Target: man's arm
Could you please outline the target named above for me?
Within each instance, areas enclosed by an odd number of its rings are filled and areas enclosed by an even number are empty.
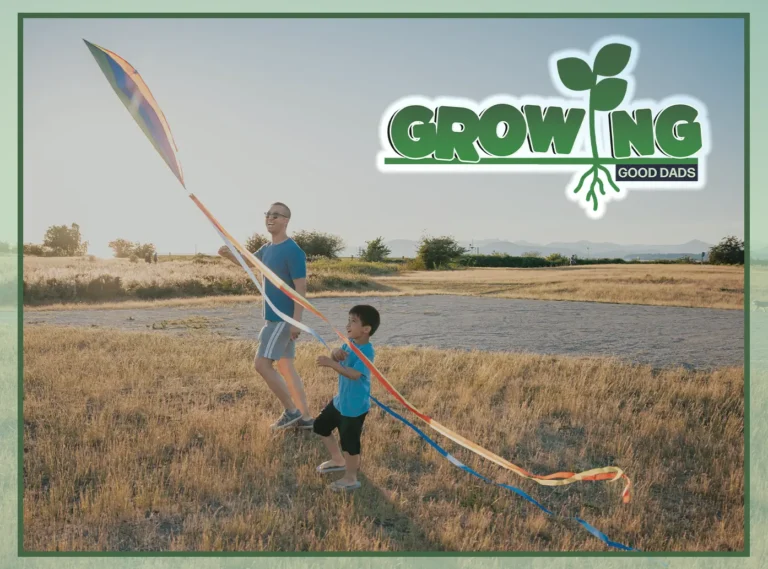
[[[294,279],[294,290],[303,297],[306,297],[306,289],[307,287],[306,278]],[[298,302],[294,301],[294,308],[293,319],[301,323],[301,318],[303,313],[304,307]],[[294,341],[301,334],[301,330],[295,326],[291,326],[291,337]]]
[[[297,247],[297,251],[289,258],[288,266],[292,281],[293,279],[294,290],[303,297],[306,297],[307,285],[307,277],[306,256],[303,251]],[[294,301],[294,310],[293,319],[301,323],[301,318],[304,308],[299,303]],[[291,337],[294,341],[298,337],[301,331],[296,327],[292,325],[291,332]]]
[[[306,298],[307,284],[306,278],[302,278],[294,280],[294,284],[295,290],[298,294],[305,298]],[[301,317],[303,313],[304,307],[297,302],[294,302],[294,313],[293,318],[298,321],[301,321]]]
[[[228,246],[224,245],[218,250],[218,254],[222,257],[232,262],[238,266],[240,266],[240,264],[234,255],[230,250]],[[248,259],[245,256],[241,255],[246,264],[251,268],[255,268],[255,265]]]

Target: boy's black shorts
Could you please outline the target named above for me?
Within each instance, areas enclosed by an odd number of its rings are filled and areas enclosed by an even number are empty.
[[[362,429],[367,412],[357,417],[343,417],[333,404],[332,399],[314,421],[313,431],[319,435],[325,437],[331,435],[334,429],[338,428],[339,432],[341,450],[353,456],[360,454],[360,445]]]

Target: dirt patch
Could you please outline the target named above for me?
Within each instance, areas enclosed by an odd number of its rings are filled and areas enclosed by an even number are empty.
[[[591,355],[610,356],[660,367],[681,366],[691,369],[744,364],[744,314],[738,311],[726,310],[592,303],[565,301],[541,301],[440,295],[415,297],[388,297],[320,298],[312,303],[343,331],[349,309],[355,304],[371,304],[381,312],[382,323],[373,340],[378,345],[434,347],[438,348],[571,355]],[[182,307],[35,312],[25,313],[25,326],[40,323],[70,326],[96,327],[178,334],[200,333],[200,329],[183,326],[157,327],[156,322],[205,322],[207,333],[256,341],[263,322],[260,304],[213,307]],[[306,315],[304,321],[329,341],[336,344],[335,336],[328,326],[312,315]],[[303,333],[298,342],[315,341]]]

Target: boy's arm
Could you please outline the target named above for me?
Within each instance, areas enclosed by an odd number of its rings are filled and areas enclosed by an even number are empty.
[[[351,380],[357,380],[364,375],[359,371],[350,367],[346,367],[337,362],[333,361],[329,367],[330,367],[340,374],[346,377]]]

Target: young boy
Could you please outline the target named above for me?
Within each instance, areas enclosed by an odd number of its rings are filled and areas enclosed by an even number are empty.
[[[334,350],[331,357],[323,356],[317,357],[317,365],[335,370],[339,375],[338,392],[314,421],[313,431],[320,435],[332,459],[323,463],[316,469],[321,473],[337,471],[345,471],[344,476],[330,485],[333,491],[352,490],[361,487],[356,475],[360,462],[360,441],[363,424],[370,407],[370,372],[361,359],[345,344],[341,349]],[[373,363],[375,354],[373,346],[368,340],[376,331],[380,323],[380,315],[376,309],[368,305],[357,305],[349,311],[347,330],[348,337],[363,354]],[[341,443],[341,449],[332,435],[333,429],[338,429]]]

